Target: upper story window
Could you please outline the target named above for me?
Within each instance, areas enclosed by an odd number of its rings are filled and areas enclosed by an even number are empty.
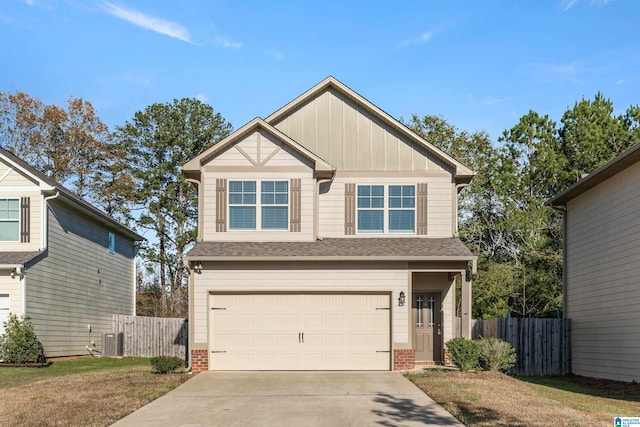
[[[0,198],[0,241],[20,241],[20,198]]]
[[[415,233],[415,185],[359,185],[357,189],[357,229],[359,233],[382,233],[386,232],[397,233]]]
[[[287,181],[229,181],[229,230],[287,230],[289,218],[289,185]]]

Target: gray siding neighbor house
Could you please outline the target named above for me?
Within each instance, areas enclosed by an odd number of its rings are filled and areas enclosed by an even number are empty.
[[[187,256],[191,269],[189,289],[189,328],[192,370],[403,370],[421,363],[443,362],[447,357],[444,343],[455,336],[456,280],[461,277],[462,335],[470,337],[471,275],[476,258],[457,237],[457,200],[459,190],[469,183],[475,173],[411,131],[407,127],[333,77],[329,77],[266,118],[256,118],[183,166],[183,171],[199,190],[198,241]]]
[[[102,332],[111,331],[111,314],[135,314],[135,266],[136,242],[143,238],[4,149],[0,149],[0,333],[3,333],[3,323],[10,313],[29,316],[42,343],[47,357],[89,354],[89,349],[100,350]]]
[[[552,204],[565,208],[564,269],[564,313],[572,322],[572,340],[571,363],[573,373],[585,376],[625,381],[640,381],[640,281],[637,273],[640,268],[640,144],[634,146],[552,199]]]

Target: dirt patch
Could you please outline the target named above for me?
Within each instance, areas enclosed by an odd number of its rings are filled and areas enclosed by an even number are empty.
[[[632,382],[626,382],[603,379],[585,377],[574,375],[568,375],[561,378],[572,383],[582,386],[596,389],[613,394],[621,394],[633,396],[640,396],[640,383]]]

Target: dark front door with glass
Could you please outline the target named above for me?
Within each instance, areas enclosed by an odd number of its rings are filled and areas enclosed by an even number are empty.
[[[438,362],[442,360],[442,329],[441,298],[439,293],[414,293],[412,299],[413,348],[415,349],[415,361],[431,361]]]

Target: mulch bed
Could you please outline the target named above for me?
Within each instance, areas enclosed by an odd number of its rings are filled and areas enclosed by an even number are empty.
[[[634,382],[627,382],[604,379],[586,377],[575,375],[568,375],[559,378],[564,379],[576,384],[595,388],[617,394],[624,394],[640,396],[640,383]]]

